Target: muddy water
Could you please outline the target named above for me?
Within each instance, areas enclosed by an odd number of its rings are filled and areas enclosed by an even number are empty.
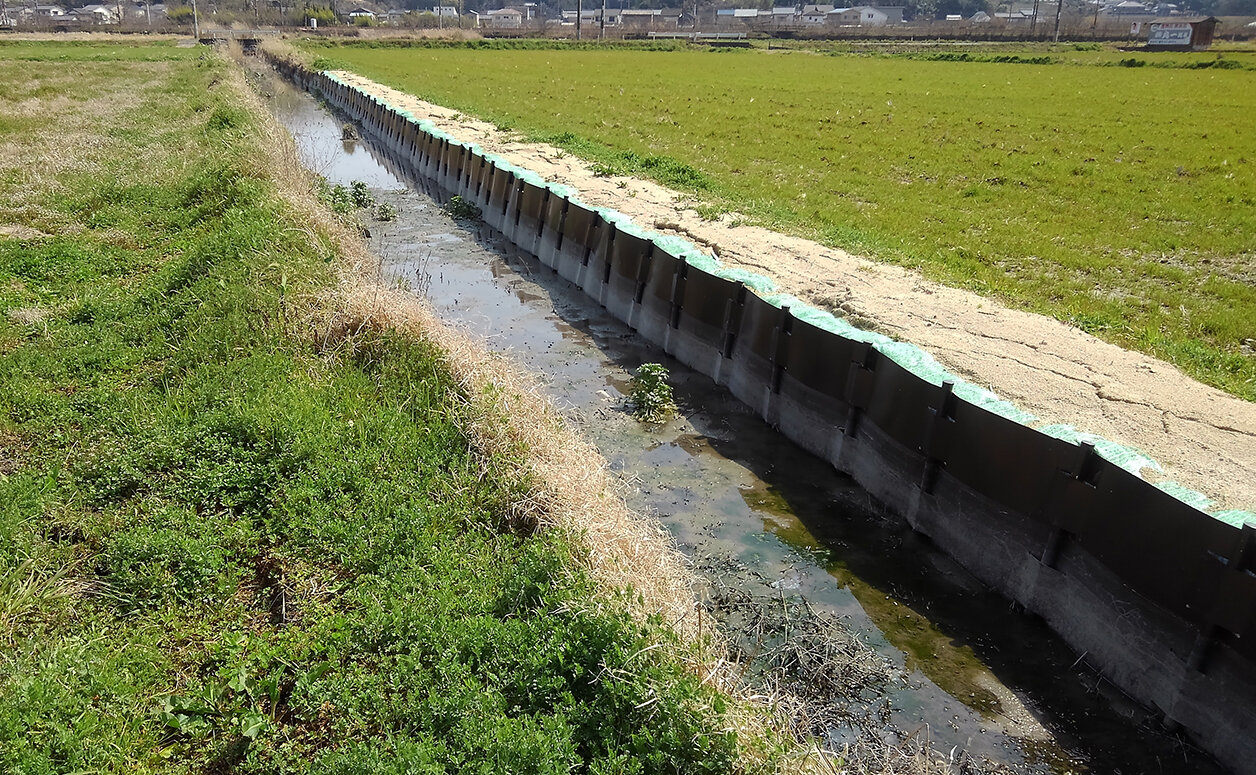
[[[1031,773],[1220,773],[1210,761],[1175,737],[1160,733],[1151,715],[1126,701],[1035,619],[1020,613],[884,510],[851,480],[792,446],[706,377],[689,371],[634,334],[578,290],[480,225],[456,223],[441,213],[428,184],[356,138],[312,100],[272,78],[262,85],[275,111],[296,138],[304,163],[336,184],[365,181],[378,201],[395,205],[400,217],[385,223],[363,217],[386,276],[423,294],[446,320],[487,340],[544,379],[545,389],[569,420],[594,442],[625,481],[630,506],[659,518],[715,589],[735,588],[763,601],[803,599],[808,609],[841,621],[845,632],[876,652],[883,666],[873,699],[865,698],[853,716],[873,717],[899,734],[927,735],[939,752],[966,751],[985,768]],[[645,362],[661,362],[669,368],[681,417],[661,427],[645,427],[624,408],[633,369]],[[846,733],[835,725],[827,730],[839,742]]]

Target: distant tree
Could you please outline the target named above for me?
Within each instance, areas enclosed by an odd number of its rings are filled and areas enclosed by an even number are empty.
[[[938,12],[939,0],[908,0],[904,5],[904,11],[905,17],[918,20],[925,20],[935,18]]]
[[[980,11],[990,12],[986,0],[938,0],[935,10],[936,16],[943,16],[953,14],[958,14],[967,18]]]
[[[334,12],[330,7],[324,6],[315,7],[313,6],[308,6],[304,9],[303,20],[315,19],[320,27],[337,24],[338,20]]]

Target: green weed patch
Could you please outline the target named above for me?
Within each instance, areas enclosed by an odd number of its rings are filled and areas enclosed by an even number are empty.
[[[329,250],[281,201],[259,165],[257,119],[241,107],[226,65],[214,58],[177,56],[150,70],[143,57],[162,58],[165,48],[95,48],[90,62],[71,45],[0,47],[0,61],[17,82],[36,78],[60,96],[80,88],[132,95],[128,101],[60,100],[45,106],[45,137],[0,135],[0,143],[29,143],[31,168],[0,171],[0,225],[36,229],[46,236],[0,237],[0,768],[13,773],[92,772],[722,772],[734,768],[738,741],[721,720],[724,700],[650,645],[668,637],[661,626],[636,623],[595,594],[563,536],[529,530],[511,516],[526,484],[475,450],[466,432],[471,403],[449,376],[439,351],[391,331],[371,329],[334,341],[310,335],[296,308],[333,280],[325,261]]]

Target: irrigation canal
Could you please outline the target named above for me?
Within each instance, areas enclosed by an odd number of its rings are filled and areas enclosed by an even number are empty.
[[[927,736],[943,754],[967,751],[977,770],[1040,773],[1221,773],[1209,757],[1159,728],[1156,717],[1125,699],[1035,618],[1019,612],[897,519],[885,513],[855,482],[793,446],[722,389],[644,342],[580,291],[482,225],[454,222],[439,209],[440,192],[366,141],[343,132],[345,122],[273,74],[262,74],[260,84],[274,112],[295,138],[304,164],[336,185],[365,182],[378,202],[392,204],[400,215],[389,222],[368,222],[370,243],[386,277],[421,293],[448,322],[483,338],[541,377],[549,396],[623,477],[629,505],[660,520],[706,580],[713,608],[747,656],[766,651],[762,624],[774,611],[804,610],[835,627],[816,629],[850,641],[847,650],[864,666],[846,696],[833,698],[840,710],[827,732],[839,745],[874,729],[887,736]],[[681,417],[661,427],[642,426],[624,408],[632,369],[649,361],[668,366]]]

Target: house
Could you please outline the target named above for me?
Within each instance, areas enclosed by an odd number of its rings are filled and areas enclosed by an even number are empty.
[[[1033,9],[1016,9],[1008,12],[997,12],[992,16],[1008,24],[1030,24],[1034,17]],[[1049,13],[1044,10],[1047,4],[1041,4],[1039,8],[1039,18],[1045,18],[1053,14],[1054,12]]]
[[[598,9],[585,9],[581,11],[579,18],[581,24],[597,26],[601,24],[602,10]],[[623,9],[608,8],[606,12],[606,26],[619,26],[622,22]],[[565,10],[562,14],[563,23],[575,24],[576,20],[576,10]]]
[[[725,26],[734,25],[743,25],[755,22],[761,12],[756,8],[722,8],[717,10],[716,17],[717,24]],[[762,13],[767,14],[766,10]]]
[[[905,8],[902,6],[874,6],[875,9],[886,15],[886,25],[899,25],[904,23],[904,16]]]
[[[436,6],[432,8],[430,12],[437,17],[443,19],[450,19],[457,20],[459,16],[457,8],[454,6]]]
[[[885,26],[889,16],[880,10],[870,6],[857,6],[859,7],[835,9],[826,14],[827,23],[842,26]]]
[[[123,3],[122,8],[123,20],[138,21],[146,24],[151,20],[160,20],[166,17],[166,5],[158,3],[151,3],[138,2],[134,3]]]
[[[52,5],[36,5],[33,9],[33,14],[36,18],[43,19],[47,19],[63,17],[67,15],[67,11],[63,7]]]
[[[971,22],[976,23],[989,23],[992,18],[986,11],[976,11],[970,19]]]
[[[812,25],[821,25],[826,23],[828,14],[836,8],[831,5],[805,5],[801,14],[801,20],[803,24]]]
[[[482,14],[481,19],[487,18],[487,27],[495,29],[518,29],[522,27],[523,14],[520,10],[513,8],[503,8]]]
[[[626,27],[653,29],[675,28],[679,26],[679,21],[681,14],[680,9],[625,9],[620,12],[619,22]]]
[[[759,11],[758,18],[761,25],[767,25],[775,29],[788,28],[796,26],[800,19],[798,6],[775,6],[769,11]]]
[[[349,12],[348,17],[352,24],[361,19],[372,21],[376,19],[376,14],[369,9],[360,6]]]
[[[77,10],[77,15],[80,20],[90,22],[96,24],[113,24],[119,21],[116,8],[95,4],[85,6]]]

